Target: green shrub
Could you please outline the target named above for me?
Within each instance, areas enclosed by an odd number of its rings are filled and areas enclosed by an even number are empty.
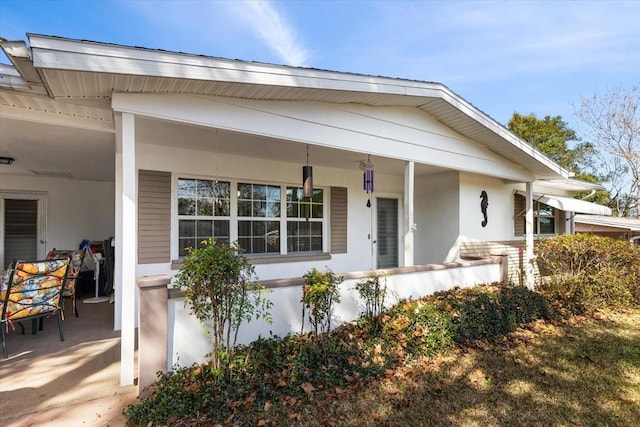
[[[475,288],[447,291],[415,301],[403,301],[380,315],[376,321],[344,324],[325,334],[302,334],[259,339],[246,346],[238,346],[235,350],[236,358],[242,360],[229,375],[200,366],[179,369],[172,373],[159,374],[155,393],[140,403],[128,407],[123,414],[131,421],[143,425],[166,425],[169,420],[198,420],[197,425],[256,425],[265,415],[265,406],[272,411],[295,412],[294,402],[322,402],[322,392],[351,387],[355,390],[368,383],[385,377],[390,370],[447,350],[461,343],[493,338],[512,331],[519,325],[548,315],[544,297],[523,287],[480,286]]]
[[[355,285],[355,289],[358,291],[359,297],[365,302],[365,309],[363,316],[370,321],[372,321],[379,316],[382,312],[387,293],[386,278],[383,278],[384,282],[382,284],[379,276],[375,275],[358,281]]]
[[[539,294],[531,291],[523,286],[505,287],[495,286],[480,286],[467,289],[460,289],[436,295],[451,317],[453,326],[452,339],[459,344],[477,340],[486,340],[510,333],[519,326],[537,319],[545,319],[551,316],[545,299]]]
[[[332,270],[327,269],[323,272],[313,268],[304,275],[305,281],[303,288],[303,295],[301,299],[303,306],[302,326],[304,329],[305,315],[305,311],[308,310],[308,320],[314,328],[314,332],[317,337],[319,332],[328,332],[331,328],[331,317],[333,313],[333,303],[340,303],[340,296],[338,286],[343,281],[342,277],[336,275]]]
[[[269,310],[272,302],[261,295],[266,289],[254,281],[256,277],[253,268],[242,254],[241,250],[237,244],[218,243],[209,238],[199,249],[190,249],[185,257],[183,266],[176,277],[176,286],[185,288],[185,305],[190,305],[192,313],[212,332],[211,353],[211,368],[219,370],[229,371],[235,360],[234,354],[238,330],[241,323],[261,318],[270,323]]]
[[[536,246],[539,262],[544,270],[550,275],[550,280],[539,287],[540,291],[549,297],[550,301],[554,301],[570,314],[600,308],[627,308],[640,305],[640,249],[630,245],[627,241],[587,234],[567,234],[541,240]]]

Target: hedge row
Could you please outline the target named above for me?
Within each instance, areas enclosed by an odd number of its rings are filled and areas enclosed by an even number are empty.
[[[236,353],[239,362],[232,378],[226,378],[203,365],[180,369],[159,376],[154,394],[139,404],[128,407],[124,414],[130,421],[144,425],[151,423],[164,423],[168,420],[198,418],[200,422],[221,423],[232,420],[243,425],[256,425],[265,407],[285,410],[292,400],[304,401],[309,398],[308,390],[322,391],[346,388],[380,378],[390,369],[407,365],[426,356],[442,352],[462,343],[478,340],[487,340],[513,331],[518,325],[550,316],[543,297],[522,287],[504,287],[495,285],[447,291],[416,301],[404,301],[373,319],[362,318],[356,323],[343,325],[327,333],[316,336],[310,334],[260,339],[245,347],[239,347]]]
[[[538,288],[556,306],[560,305],[567,314],[577,313],[605,308],[614,309],[640,307],[640,247],[632,245],[627,241],[587,234],[574,234],[570,235],[561,235],[542,240],[536,245],[537,255],[542,270],[551,278]]]

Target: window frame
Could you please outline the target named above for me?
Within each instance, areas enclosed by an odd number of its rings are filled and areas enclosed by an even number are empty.
[[[250,184],[276,186],[280,188],[280,209],[281,215],[278,219],[280,223],[280,251],[271,253],[244,253],[247,258],[262,263],[266,260],[282,258],[285,261],[293,261],[297,258],[307,258],[321,256],[325,260],[328,253],[329,242],[331,237],[329,227],[329,187],[317,186],[313,188],[322,190],[322,247],[320,251],[289,252],[287,248],[287,222],[291,219],[300,219],[298,218],[288,218],[286,210],[286,194],[288,186],[298,188],[299,184],[287,182],[280,182],[266,181],[248,178],[211,177],[207,176],[186,174],[178,174],[174,173],[172,181],[172,197],[171,210],[173,231],[171,233],[171,258],[179,263],[182,258],[179,245],[180,238],[179,220],[183,219],[178,213],[178,184],[180,180],[194,179],[200,180],[226,182],[230,183],[229,217],[212,217],[213,219],[220,218],[229,220],[229,242],[238,242],[238,226],[240,221],[247,220],[259,220],[263,218],[246,217],[238,215],[238,184]]]
[[[181,221],[194,221],[194,231],[195,247],[198,247],[200,239],[204,239],[212,237],[216,238],[214,235],[210,236],[198,236],[198,221],[212,221],[212,235],[216,226],[215,221],[226,221],[228,230],[226,238],[231,242],[232,235],[231,228],[231,181],[224,179],[212,179],[197,177],[178,176],[174,182],[174,187],[175,195],[173,199],[175,202],[175,233],[172,233],[172,239],[175,234],[176,245],[175,243],[176,250],[175,254],[180,258],[185,255],[180,255],[181,249]],[[229,215],[215,215],[215,207],[212,207],[212,215],[198,215],[197,208],[194,215],[186,215],[180,214],[180,190],[179,186],[181,180],[206,181],[228,184],[229,195],[228,199],[229,203],[227,207]],[[198,190],[196,189],[195,199],[199,199]],[[226,197],[221,200],[227,200]]]

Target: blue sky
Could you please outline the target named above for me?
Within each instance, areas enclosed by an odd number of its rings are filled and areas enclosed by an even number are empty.
[[[68,1],[2,0],[0,4],[0,36],[12,40],[26,40],[26,32],[237,59],[436,82],[443,84],[501,123],[506,124],[513,113],[560,116],[579,132],[573,106],[583,98],[615,88],[640,84],[640,1],[293,1],[179,1],[157,0],[101,1],[96,0]]]

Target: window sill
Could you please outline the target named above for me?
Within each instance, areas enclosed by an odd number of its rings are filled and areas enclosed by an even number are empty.
[[[245,255],[251,265],[273,264],[295,262],[319,261],[331,259],[331,253],[313,253],[311,254],[298,254],[276,255]],[[171,261],[171,270],[179,270],[183,265],[182,259]]]

